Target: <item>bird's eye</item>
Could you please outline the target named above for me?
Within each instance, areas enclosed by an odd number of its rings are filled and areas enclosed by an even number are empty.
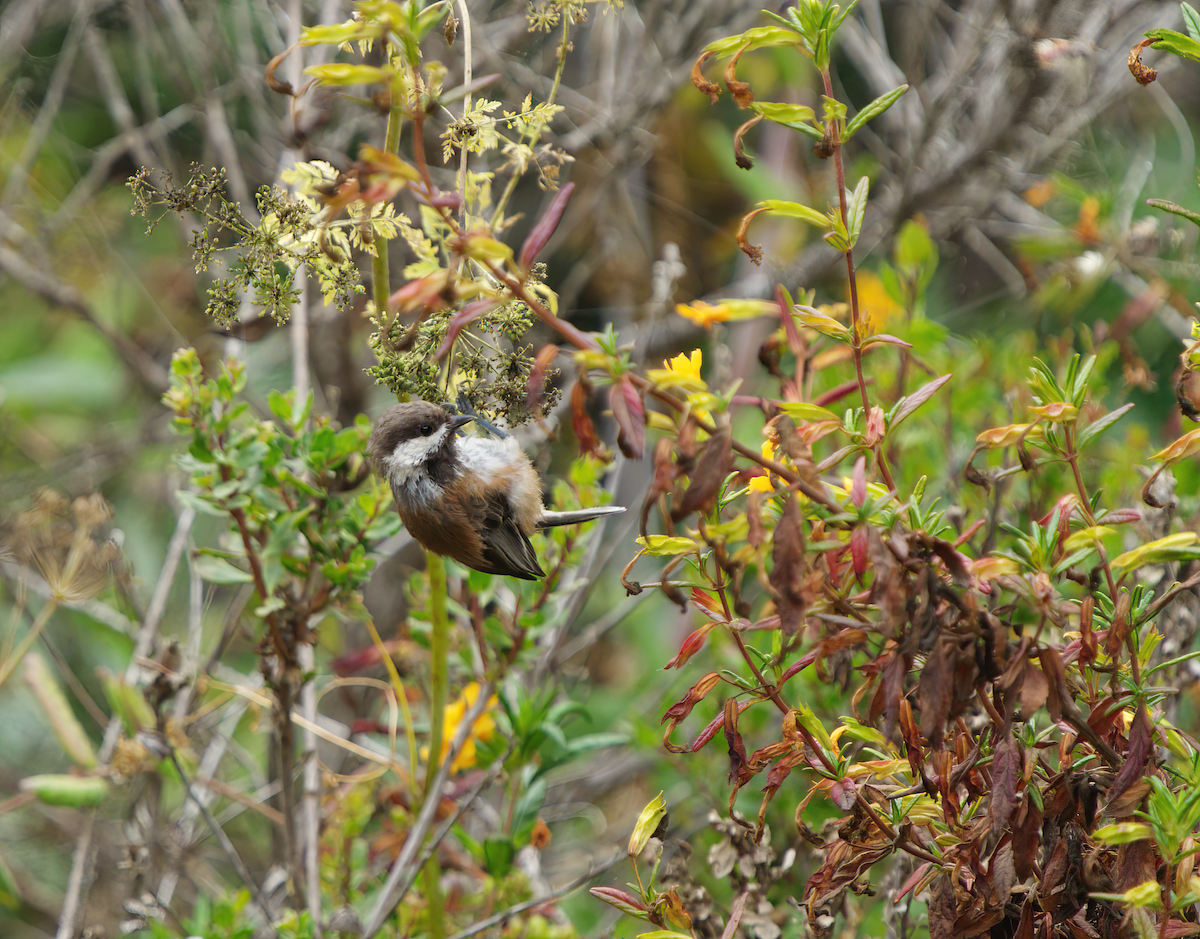
[[[432,434],[434,429],[432,424],[427,423],[423,424],[419,427],[420,434],[423,436],[428,436]]]

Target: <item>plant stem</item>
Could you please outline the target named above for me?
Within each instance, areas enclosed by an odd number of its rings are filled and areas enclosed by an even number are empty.
[[[372,260],[372,298],[378,316],[384,316],[390,291],[387,242],[375,234],[374,253]],[[385,136],[384,151],[388,153],[398,152],[401,134],[402,118],[400,109],[393,103],[389,111]]]
[[[563,36],[558,48],[557,67],[551,90],[545,102],[547,106],[552,105],[555,100],[565,68],[566,59],[569,48],[569,30],[571,22],[570,17],[563,16]],[[503,217],[503,213],[518,183],[522,173],[515,169],[497,203],[491,219],[491,228],[494,230]],[[537,145],[540,135],[540,131],[531,135],[528,145],[530,152]]]
[[[430,729],[429,755],[426,771],[425,800],[436,800],[441,797],[432,788],[439,769],[444,733],[444,716],[447,699],[449,626],[446,607],[447,587],[445,563],[441,555],[427,550],[427,568],[430,586],[431,655]],[[441,873],[436,854],[430,856],[425,869],[425,898],[427,903],[429,936],[433,939],[441,939],[445,934],[440,888]]]
[[[13,651],[0,664],[0,687],[9,678],[12,672],[23,659],[40,635],[50,618],[58,607],[58,602],[51,597],[43,606],[27,634]]]
[[[857,381],[864,413],[864,422],[868,419],[871,410],[862,365],[861,335],[856,276],[853,257],[853,245],[844,252],[847,270],[849,299],[851,314],[851,343]],[[848,227],[848,209],[846,196],[845,177],[840,131],[835,122],[830,122],[835,124],[832,143],[832,156],[835,167],[841,219],[844,227]],[[878,442],[874,448],[877,466],[889,490],[896,488]],[[826,96],[833,98],[831,78],[827,68],[821,71]]]

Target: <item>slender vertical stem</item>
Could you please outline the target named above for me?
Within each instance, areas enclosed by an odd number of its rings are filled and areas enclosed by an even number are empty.
[[[440,795],[432,790],[439,770],[444,734],[444,716],[447,700],[449,627],[446,604],[447,596],[447,582],[445,564],[442,556],[427,550],[427,570],[430,582],[431,658],[430,724],[429,758],[427,763],[425,800],[437,800]],[[440,867],[435,853],[425,867],[425,896],[428,913],[428,927],[430,939],[441,939],[445,934],[440,888]]]
[[[375,253],[372,259],[372,296],[377,316],[383,317],[386,312],[387,302],[390,292],[387,241],[376,236],[373,246]],[[400,108],[393,102],[389,112],[385,137],[384,150],[389,153],[398,152],[401,133],[402,117]]]
[[[463,84],[469,88],[473,79],[473,40],[470,13],[465,0],[456,0],[461,18],[463,33],[464,60],[463,71]],[[460,152],[459,185],[459,192],[465,196],[467,187],[467,169],[469,152],[467,148],[463,147]],[[472,94],[468,91],[464,96],[463,107],[464,117],[471,112]],[[466,209],[466,202],[465,197],[459,211],[465,215]]]
[[[567,54],[570,47],[569,36],[571,19],[564,15],[563,20],[563,36],[558,49],[557,67],[551,90],[544,104],[550,105],[554,103],[564,73]],[[502,195],[496,204],[492,217],[491,223],[493,230],[502,219],[504,211],[522,174],[514,170],[513,174],[510,178]],[[541,134],[535,133],[530,136],[529,145],[531,151],[538,141]]]
[[[849,299],[851,314],[851,343],[857,381],[864,413],[864,421],[869,418],[871,408],[868,397],[862,363],[862,335],[859,327],[860,319],[856,276],[853,257],[853,245],[844,251],[847,270]],[[835,125],[832,144],[841,219],[844,227],[848,227],[848,208],[846,194],[845,175],[840,134]],[[892,491],[896,488],[880,446],[876,444],[874,448],[877,465],[886,484]],[[826,96],[833,98],[833,90],[830,74],[827,68],[821,71]]]
[[[19,645],[0,664],[0,686],[4,683],[16,667],[22,660],[36,641],[58,606],[58,602],[53,598],[46,601],[28,632]]]

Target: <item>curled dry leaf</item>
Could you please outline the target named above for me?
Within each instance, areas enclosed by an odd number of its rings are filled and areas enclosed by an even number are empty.
[[[719,85],[709,81],[703,76],[702,69],[703,64],[715,55],[714,51],[706,50],[695,62],[691,71],[691,82],[697,90],[708,96],[711,104],[716,104],[719,100]]]
[[[733,467],[732,427],[726,422],[704,446],[690,474],[689,484],[682,498],[671,514],[672,520],[678,522],[698,511],[708,511],[713,507],[721,488]]]
[[[803,518],[795,494],[789,494],[773,536],[772,551],[773,566],[769,577],[769,581],[779,615],[784,636],[789,637],[796,634],[803,624],[807,606],[803,590],[806,575],[805,542],[803,527]]]

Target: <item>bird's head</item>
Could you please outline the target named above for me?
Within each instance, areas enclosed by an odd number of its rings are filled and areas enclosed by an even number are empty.
[[[419,400],[395,405],[377,419],[368,442],[368,453],[378,472],[391,479],[407,478],[450,446],[458,428],[473,419],[471,415],[453,415],[442,406]]]

